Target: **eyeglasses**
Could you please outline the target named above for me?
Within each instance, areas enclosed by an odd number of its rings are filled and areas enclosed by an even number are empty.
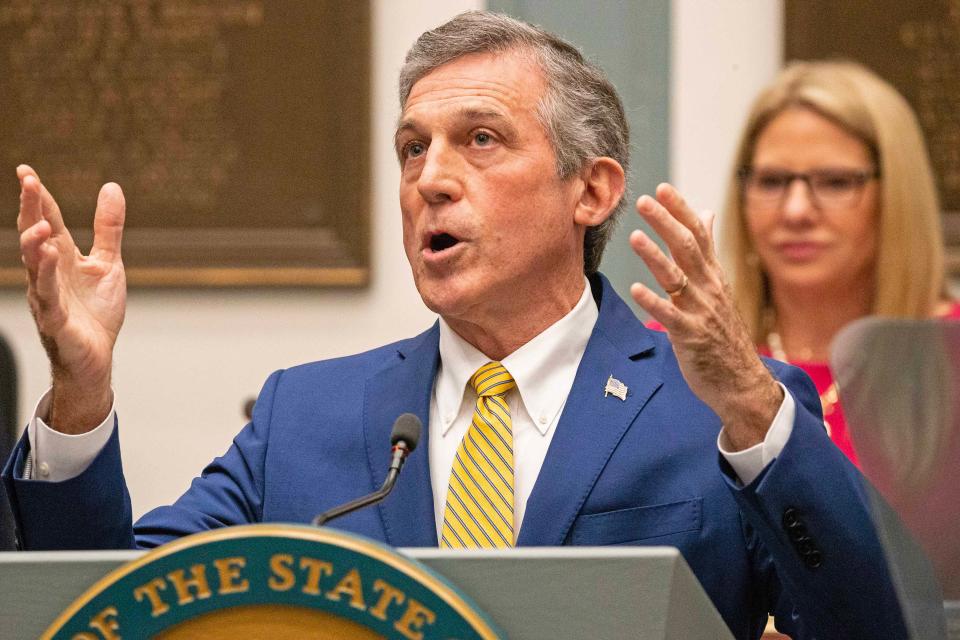
[[[857,206],[861,197],[865,184],[869,181],[880,177],[880,172],[875,169],[866,170],[846,169],[823,169],[802,173],[779,170],[765,169],[758,170],[751,167],[743,167],[738,172],[745,199],[751,205],[764,208],[771,208],[781,205],[794,180],[802,180],[809,189],[814,206],[824,209],[839,209]]]

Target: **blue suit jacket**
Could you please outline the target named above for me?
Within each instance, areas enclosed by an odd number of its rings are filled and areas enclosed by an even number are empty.
[[[898,638],[907,636],[868,509],[862,478],[824,433],[816,391],[803,373],[784,365],[768,363],[798,401],[794,431],[783,452],[749,487],[738,487],[730,468],[716,450],[719,418],[691,392],[680,372],[666,335],[644,328],[601,275],[590,281],[601,311],[527,507],[518,545],[671,545],[679,548],[737,638],[759,637],[769,611],[775,612],[781,629],[803,638]],[[216,527],[262,521],[308,522],[315,514],[376,489],[387,473],[390,429],[396,416],[409,411],[428,421],[431,392],[439,362],[437,325],[419,336],[358,355],[299,366],[270,375],[256,403],[253,419],[239,434],[226,454],[212,462],[175,504],[150,511],[132,528],[129,499],[122,473],[117,433],[84,474],[63,483],[42,483],[19,479],[28,444],[22,440],[3,473],[25,549],[152,547],[176,537]],[[410,457],[396,490],[384,503],[339,519],[332,525],[398,546],[437,546],[426,429],[419,447]],[[630,388],[625,401],[602,393],[610,374]]]

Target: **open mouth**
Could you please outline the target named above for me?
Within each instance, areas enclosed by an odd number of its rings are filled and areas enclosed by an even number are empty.
[[[437,233],[431,235],[429,239],[429,247],[432,252],[441,252],[454,246],[459,243],[458,239],[447,233]]]

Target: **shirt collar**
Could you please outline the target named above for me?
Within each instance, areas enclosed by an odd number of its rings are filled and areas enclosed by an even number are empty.
[[[584,290],[578,302],[570,312],[501,361],[516,381],[523,407],[538,430],[544,435],[564,405],[599,314],[588,281],[584,277]],[[491,359],[461,338],[441,317],[439,346],[441,363],[436,389],[436,400],[442,421],[441,432],[446,434],[459,410],[470,378],[476,370]]]

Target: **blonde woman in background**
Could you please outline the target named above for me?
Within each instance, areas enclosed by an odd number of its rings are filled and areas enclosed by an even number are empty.
[[[929,159],[916,117],[906,101],[893,87],[862,66],[848,62],[802,62],[789,65],[755,101],[740,142],[728,190],[722,233],[737,304],[761,352],[803,368],[815,382],[832,439],[856,463],[835,385],[828,363],[830,343],[840,329],[855,319],[870,315],[905,318],[960,317],[960,306],[947,298],[944,279],[940,210]]]

